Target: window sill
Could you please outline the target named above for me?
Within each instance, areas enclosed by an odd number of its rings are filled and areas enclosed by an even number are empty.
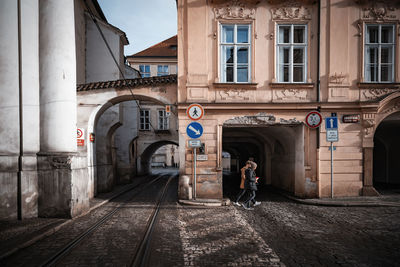
[[[314,87],[314,83],[271,83],[269,84],[272,89],[280,89],[284,88],[297,89],[313,89]]]
[[[167,130],[160,130],[158,129],[154,131],[156,134],[171,134],[171,133],[169,129]]]
[[[359,84],[358,82],[358,87],[361,89],[398,89],[400,88],[400,83],[384,83],[366,82],[360,82]]]
[[[220,89],[222,88],[225,89],[229,87],[230,88],[247,89],[256,89],[258,84],[259,83],[213,83],[214,87]]]

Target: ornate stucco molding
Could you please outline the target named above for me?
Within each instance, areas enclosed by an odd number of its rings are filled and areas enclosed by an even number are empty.
[[[221,7],[215,7],[214,10],[215,18],[218,19],[255,19],[255,8],[252,8],[245,5],[245,4],[238,0],[231,0],[225,6]]]
[[[364,129],[364,138],[369,138],[373,137],[374,129],[374,127],[376,123],[375,118],[376,118],[376,114],[374,113],[364,113],[363,116],[362,125]]]
[[[222,90],[218,92],[221,100],[232,101],[249,101],[250,99],[248,90],[240,89],[232,89],[230,90]]]
[[[348,76],[348,75],[342,73],[338,74],[335,72],[333,76],[332,74],[329,78],[330,83],[337,84],[343,84],[343,83]]]
[[[276,7],[271,8],[272,15],[272,19],[275,20],[311,20],[311,10],[303,5],[308,3],[307,2],[295,0],[287,0],[285,1],[275,1],[276,3],[275,4],[272,0],[271,4],[274,4],[278,6]]]
[[[276,121],[276,119],[274,115],[265,113],[264,111],[253,116],[250,116],[236,117],[232,119],[228,120],[224,122],[224,125],[232,125],[230,126],[239,125],[248,125],[248,126],[252,125],[256,126],[265,125],[288,124],[299,124],[303,123],[299,121],[295,118],[287,120],[283,119]]]
[[[274,90],[274,95],[276,100],[297,100],[302,101],[307,99],[307,90],[293,89],[282,89],[280,90]]]
[[[386,95],[390,93],[395,91],[395,90],[387,88],[379,88],[377,89],[368,89],[362,90],[362,95],[364,99],[369,100],[375,99],[381,96]]]
[[[373,1],[375,2],[369,4],[369,6],[363,8],[363,18],[366,19],[370,19],[378,21],[390,20],[397,19],[397,18],[396,12],[395,14],[396,8],[392,6],[390,2],[384,1]]]
[[[395,103],[390,107],[385,109],[382,113],[384,114],[388,114],[393,113],[397,111],[400,111],[400,101]]]

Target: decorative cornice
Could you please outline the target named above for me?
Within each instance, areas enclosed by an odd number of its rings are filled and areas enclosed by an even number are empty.
[[[381,21],[397,19],[395,4],[396,4],[395,1],[380,0],[377,0],[373,1],[362,1],[363,9],[363,14],[362,18],[365,19],[370,19],[376,21]]]
[[[285,89],[281,90],[275,90],[274,93],[276,98],[274,99],[279,100],[306,100],[307,96],[307,90],[291,89]]]
[[[238,126],[242,125],[251,126],[269,125],[284,124],[299,124],[303,123],[295,119],[297,118],[287,120],[283,119],[280,119],[278,123],[275,117],[276,116],[262,112],[252,116],[250,116],[236,117],[232,119],[228,120],[224,122],[224,125],[238,125]]]
[[[371,137],[373,134],[373,130],[376,123],[375,121],[376,115],[375,113],[364,113],[363,116],[362,125],[364,129],[364,137],[367,138]]]
[[[222,7],[215,7],[214,10],[215,18],[218,19],[255,19],[255,8],[251,8],[246,6],[245,4],[238,0],[231,0],[229,3]]]
[[[250,98],[248,94],[248,91],[243,89],[232,89],[230,90],[223,90],[219,91],[219,94],[221,98],[221,100],[240,101],[246,101],[250,100]]]
[[[384,88],[382,89],[373,89],[363,90],[362,93],[365,99],[371,100],[391,93],[395,91],[392,89]]]
[[[309,9],[309,8],[303,6],[309,3],[306,2],[308,1],[289,0],[285,0],[287,1],[270,1],[272,5],[277,5],[278,7],[271,8],[272,18],[274,20],[311,20],[311,13]]]
[[[339,84],[343,84],[344,81],[347,76],[347,75],[342,73],[338,74],[335,71],[335,74],[330,76],[330,83]]]
[[[394,104],[389,108],[385,109],[382,113],[387,114],[393,113],[400,110],[400,102],[397,102]]]

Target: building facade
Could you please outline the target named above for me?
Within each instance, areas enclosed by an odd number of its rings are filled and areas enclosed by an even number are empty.
[[[384,181],[391,184],[400,184],[397,165],[398,157],[393,149],[400,146],[393,136],[395,129],[399,129],[400,94],[399,89],[399,28],[400,10],[398,1],[360,1],[322,0],[318,1],[232,0],[178,0],[178,99],[180,144],[180,174],[192,177],[191,186],[194,182],[193,149],[188,147],[186,129],[190,121],[185,112],[190,103],[199,103],[205,108],[205,115],[199,122],[203,125],[204,133],[199,139],[204,143],[207,160],[197,163],[196,197],[221,199],[223,195],[222,155],[225,150],[242,166],[248,158],[253,158],[259,165],[257,172],[264,184],[269,184],[292,193],[300,197],[321,197],[342,196],[377,195],[375,184]],[[331,143],[326,140],[325,118],[334,116],[338,119],[338,142],[333,142],[333,183],[331,179]],[[306,127],[306,115],[317,110],[322,116],[322,125],[318,128]]]
[[[176,35],[163,41],[148,48],[133,55],[127,56],[127,60],[132,67],[140,71],[142,77],[163,76],[177,73],[177,37]]]
[[[124,69],[123,47],[128,42],[123,32],[108,24],[96,0],[91,1],[71,0],[50,1],[20,0],[21,1],[7,0],[0,2],[0,17],[2,21],[0,28],[0,90],[3,94],[0,98],[0,121],[2,125],[0,135],[0,219],[20,219],[32,217],[73,217],[86,211],[89,207],[88,163],[86,155],[79,152],[77,145],[77,129],[78,125],[77,106],[77,84],[95,80],[119,79],[120,75],[118,68]],[[92,17],[96,18],[100,29],[106,32],[106,39],[112,44],[111,49],[119,66],[117,67],[108,50],[99,47],[100,33],[93,23]],[[94,69],[97,64],[107,64],[98,71]]]

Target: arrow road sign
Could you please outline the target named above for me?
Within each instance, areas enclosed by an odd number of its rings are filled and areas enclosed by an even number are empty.
[[[203,133],[203,128],[201,124],[197,122],[191,122],[187,127],[186,131],[188,136],[191,138],[195,139],[201,137]]]
[[[326,129],[337,129],[338,127],[338,122],[337,117],[329,117],[325,118],[325,123]]]

